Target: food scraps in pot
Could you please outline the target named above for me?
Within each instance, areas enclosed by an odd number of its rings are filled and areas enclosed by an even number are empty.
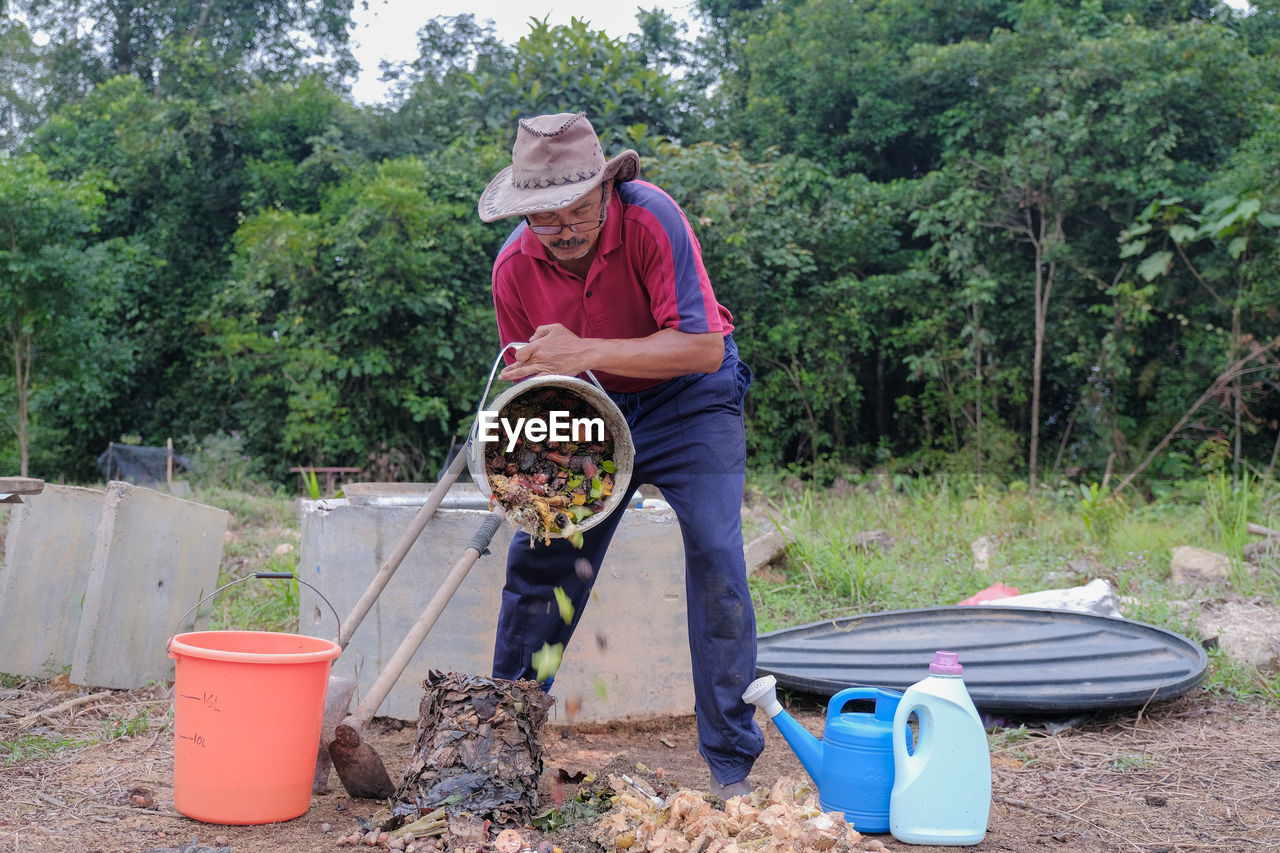
[[[597,410],[586,399],[565,388],[547,388],[516,397],[502,409],[501,418],[509,424],[527,423],[531,420],[549,424],[554,420],[573,425],[567,441],[533,441],[524,432],[507,441],[487,442],[483,462],[491,492],[491,501],[501,505],[511,521],[548,545],[553,536],[563,536],[581,548],[580,524],[604,509],[606,499],[612,495],[617,468],[614,457],[614,439]]]

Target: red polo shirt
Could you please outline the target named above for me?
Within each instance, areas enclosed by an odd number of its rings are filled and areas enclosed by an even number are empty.
[[[614,185],[597,253],[585,281],[553,262],[523,220],[511,234],[494,262],[492,284],[501,343],[527,341],[537,327],[558,322],[582,338],[642,338],[668,327],[691,333],[718,332],[727,336],[733,329],[731,313],[717,302],[702,260],[700,246],[683,212],[670,196],[654,185],[638,180]],[[658,384],[661,380],[630,378],[592,371],[607,390],[631,393]]]

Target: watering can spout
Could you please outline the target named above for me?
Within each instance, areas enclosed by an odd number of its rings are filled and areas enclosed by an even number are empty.
[[[821,742],[783,709],[776,696],[776,677],[767,675],[752,682],[742,696],[743,700],[764,710],[771,718],[811,778],[820,788],[823,762],[823,751]]]

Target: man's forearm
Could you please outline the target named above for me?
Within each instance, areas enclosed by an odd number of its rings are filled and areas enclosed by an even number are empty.
[[[584,339],[592,369],[626,377],[652,379],[665,379],[696,372],[711,373],[719,369],[724,356],[724,337],[719,333],[687,333],[672,329],[664,329],[644,338],[634,339]]]
[[[512,381],[535,375],[555,373],[575,375],[594,370],[631,378],[665,379],[692,373],[712,373],[719,369],[724,353],[724,336],[717,332],[691,334],[672,329],[664,329],[643,338],[619,339],[579,338],[559,324],[538,327],[527,345],[515,352],[515,362],[503,370],[499,377]]]

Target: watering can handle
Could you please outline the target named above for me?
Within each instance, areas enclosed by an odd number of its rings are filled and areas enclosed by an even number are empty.
[[[852,687],[839,691],[831,698],[827,712],[826,725],[830,726],[834,720],[841,715],[846,704],[851,701],[858,700],[878,700],[883,692],[877,687]]]
[[[263,571],[242,577],[229,582],[219,587],[199,600],[195,605],[188,609],[178,621],[177,625],[180,628],[189,616],[206,601],[231,586],[252,579],[292,579],[312,589],[329,607],[339,624],[339,634],[341,630],[341,619],[338,615],[336,610],[326,597],[314,586],[307,582],[302,580],[291,572],[269,572]],[[168,643],[170,648],[174,638],[172,635]]]
[[[476,424],[479,423],[480,415],[488,401],[488,395],[495,376],[507,350],[511,349],[518,350],[528,345],[528,342],[509,342],[501,347],[496,357],[477,408]],[[584,373],[602,392],[606,391],[593,373],[589,370]]]

